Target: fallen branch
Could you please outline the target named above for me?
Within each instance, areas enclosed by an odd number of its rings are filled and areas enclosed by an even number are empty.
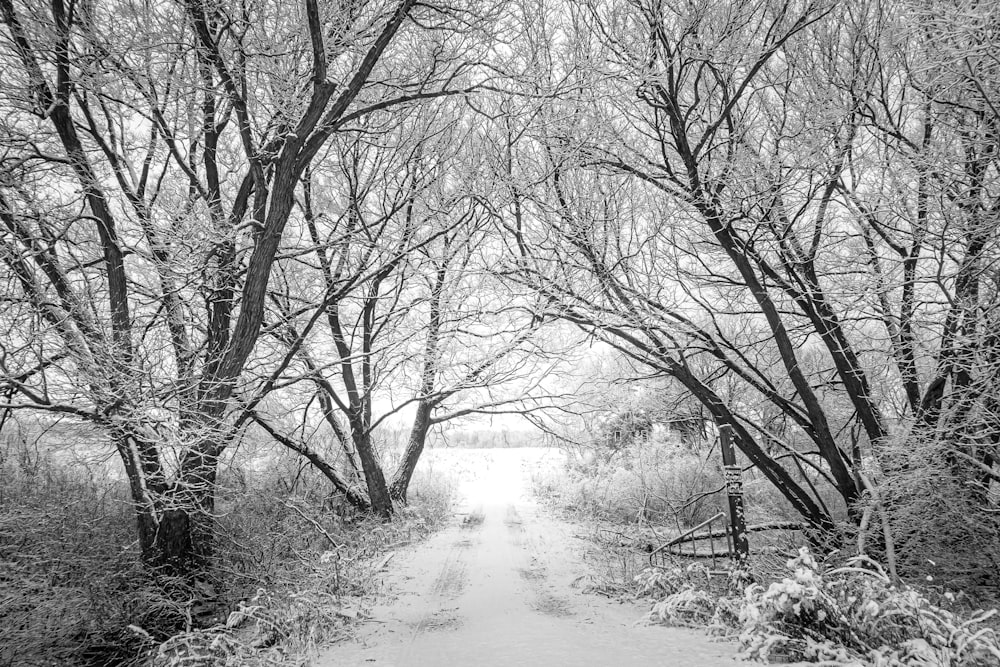
[[[678,546],[665,549],[662,553],[683,558],[708,559],[717,558],[715,559],[728,558],[728,554],[722,550],[717,551],[714,555],[709,551],[704,551],[684,550]],[[751,556],[764,555],[787,555],[787,551],[779,547],[768,546],[757,549],[752,549]]]
[[[656,551],[667,549],[672,546],[685,543],[706,539],[725,537],[729,534],[727,529],[717,529],[707,533],[697,534],[686,534],[672,540],[660,546]],[[748,533],[772,530],[803,530],[803,524],[792,521],[778,521],[751,525],[745,528]]]

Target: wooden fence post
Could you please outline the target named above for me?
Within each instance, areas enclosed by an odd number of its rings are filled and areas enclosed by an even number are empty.
[[[749,565],[749,545],[747,535],[742,484],[742,467],[737,463],[736,454],[732,439],[731,426],[726,424],[719,426],[720,439],[727,492],[735,562],[737,568],[746,569]]]

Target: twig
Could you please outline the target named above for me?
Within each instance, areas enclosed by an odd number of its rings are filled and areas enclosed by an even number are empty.
[[[306,520],[316,528],[330,543],[335,549],[341,549],[344,545],[339,543],[314,519],[308,516],[300,510],[297,506],[287,501],[284,506],[294,511],[301,517]]]
[[[378,572],[385,568],[389,561],[395,556],[395,552],[390,552],[383,558],[379,565],[374,571]]]

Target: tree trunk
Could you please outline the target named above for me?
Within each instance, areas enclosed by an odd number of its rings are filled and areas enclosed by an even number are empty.
[[[438,348],[441,325],[442,302],[448,271],[447,262],[443,262],[437,269],[433,287],[427,338],[425,344],[421,386],[422,397],[419,402],[405,453],[392,482],[390,493],[392,498],[406,504],[408,488],[418,461],[423,451],[429,429],[431,425],[431,417],[435,407],[442,400],[441,396],[434,400],[430,398],[434,391],[438,362]],[[446,241],[445,248],[449,248],[450,242]]]
[[[355,440],[355,445],[366,481],[371,509],[372,513],[384,519],[390,519],[393,513],[393,507],[392,502],[381,466],[376,458],[370,437],[364,429],[352,424]]]
[[[431,414],[434,406],[427,400],[423,400],[418,404],[417,411],[403,458],[393,478],[390,488],[390,496],[395,500],[406,504],[408,488],[417,464],[425,445],[426,439],[431,423]]]
[[[207,455],[189,456],[182,462],[175,481],[167,482],[160,466],[155,447],[132,434],[118,434],[115,439],[117,448],[124,464],[135,511],[140,553],[143,563],[158,573],[188,579],[196,578],[206,570],[211,555],[214,532],[214,492],[216,477],[216,458]]]
[[[211,555],[212,518],[200,507],[184,507],[178,502],[168,500],[170,494],[136,489],[136,484],[131,484],[141,558],[144,564],[157,573],[189,579],[203,572]]]
[[[137,522],[140,539],[141,556],[144,563],[158,573],[187,578],[203,570],[204,562],[195,545],[194,534],[191,518],[188,512],[178,509],[161,510],[155,513],[145,508],[137,508]]]

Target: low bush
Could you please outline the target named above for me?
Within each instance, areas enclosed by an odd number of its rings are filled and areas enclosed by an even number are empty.
[[[965,618],[934,604],[917,589],[904,585],[894,585],[879,564],[866,557],[856,557],[843,566],[824,572],[806,548],[802,548],[798,556],[787,563],[793,575],[766,587],[754,585],[747,588],[741,613],[743,627],[739,639],[751,657],[766,659],[775,656],[800,660],[825,661],[865,661],[879,667],[892,667],[915,664],[967,666],[1000,664],[1000,644],[995,630],[982,624],[997,612],[977,613]]]
[[[712,592],[710,578],[701,566],[649,569],[635,578],[639,592],[653,599],[651,621],[672,625],[707,626],[712,631],[738,636],[747,657],[760,661],[803,661],[850,665],[866,664],[878,667],[901,667],[918,664],[928,667],[981,667],[1000,664],[1000,644],[996,631],[988,624],[997,612],[959,612],[932,601],[926,593],[910,586],[893,583],[879,564],[866,557],[855,558],[840,567],[822,568],[804,546],[797,556],[786,563],[791,575],[769,585],[751,584],[740,595]],[[954,598],[946,594],[942,603]]]
[[[982,598],[1000,600],[1000,498],[1000,483],[994,482],[983,488],[981,477],[949,461],[950,448],[948,440],[915,438],[911,435],[890,440],[879,462],[881,495],[886,517],[896,543],[897,567],[901,575],[922,580],[929,576],[937,582]],[[989,497],[990,486],[994,495]]]
[[[142,622],[162,637],[182,626],[185,607],[135,565],[139,558],[134,546],[134,524],[124,487],[116,483],[70,470],[36,451],[24,440],[8,439],[2,443],[4,451],[0,462],[0,665],[101,664],[124,663],[143,652],[144,640],[127,630],[130,623]]]

